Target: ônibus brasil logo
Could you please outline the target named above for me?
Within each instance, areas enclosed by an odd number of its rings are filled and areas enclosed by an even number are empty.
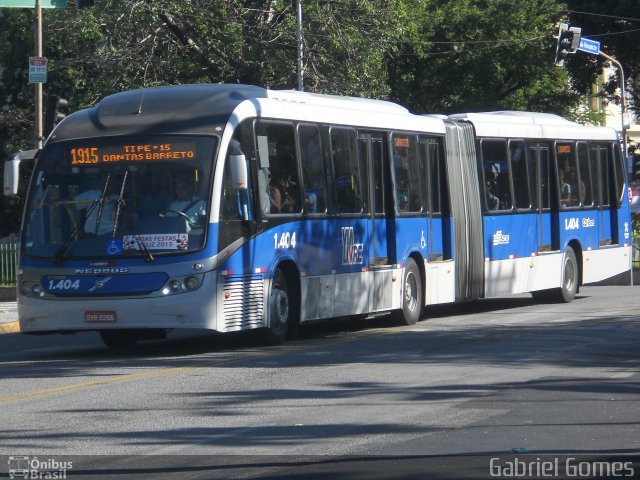
[[[38,457],[20,456],[8,456],[9,479],[67,479],[67,471],[73,469],[73,462],[69,461],[60,461],[53,458],[39,459]]]

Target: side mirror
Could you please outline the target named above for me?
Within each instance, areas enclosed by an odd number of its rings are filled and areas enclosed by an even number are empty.
[[[6,160],[4,165],[3,192],[5,196],[15,196],[18,194],[19,174],[20,159],[16,154]]]
[[[248,175],[246,158],[244,154],[234,155],[233,154],[229,156],[232,189],[239,190],[248,188]]]
[[[4,168],[3,187],[3,192],[5,196],[16,196],[18,193],[20,164],[23,161],[33,161],[39,152],[40,151],[36,149],[34,150],[21,151],[13,154],[5,160]]]

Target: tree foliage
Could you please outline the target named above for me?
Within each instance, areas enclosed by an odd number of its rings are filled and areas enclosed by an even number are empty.
[[[396,100],[416,112],[440,113],[503,109],[524,109],[570,114],[583,94],[588,93],[599,61],[585,56],[572,58],[569,70],[553,66],[557,22],[568,17],[593,37],[602,33],[603,48],[628,65],[628,73],[637,87],[639,57],[637,33],[615,34],[638,27],[638,22],[576,13],[582,11],[640,18],[640,5],[634,0],[568,0],[531,0],[525,3],[508,0],[302,0],[304,15],[305,90]],[[68,8],[44,10],[44,54],[49,60],[49,75],[44,91],[69,99],[72,110],[93,106],[104,96],[121,90],[167,84],[212,82],[244,83],[276,88],[295,88],[297,84],[296,57],[296,0],[96,0],[94,8],[76,10],[70,0]],[[33,13],[31,9],[1,9],[0,14],[0,96],[6,105],[0,115],[0,155],[33,146],[33,87],[27,84],[27,58],[33,53]]]

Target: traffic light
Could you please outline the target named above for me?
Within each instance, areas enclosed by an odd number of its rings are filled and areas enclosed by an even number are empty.
[[[67,100],[55,95],[48,95],[46,96],[44,117],[43,134],[45,138],[52,132],[56,125],[66,117],[69,112],[69,104]]]
[[[558,66],[563,66],[567,55],[575,53],[580,43],[581,33],[581,28],[577,27],[569,27],[568,24],[562,23],[559,26],[558,39],[555,57],[555,64]]]
[[[78,9],[91,7],[94,6],[94,0],[77,0],[77,7]]]

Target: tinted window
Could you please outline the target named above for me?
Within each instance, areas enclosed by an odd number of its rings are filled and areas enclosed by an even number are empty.
[[[361,213],[363,208],[363,201],[361,172],[356,151],[356,142],[355,131],[350,129],[332,128],[330,133],[332,158],[334,168],[336,199],[336,208],[339,213]]]
[[[507,160],[507,155],[506,142],[501,140],[483,140],[481,144],[485,181],[485,197],[487,209],[491,211],[500,210],[507,210],[512,208],[512,200],[509,176],[509,164]]]
[[[518,209],[529,209],[531,205],[529,187],[529,181],[527,167],[526,150],[524,141],[519,140],[515,141],[510,141],[509,146],[510,159],[513,178],[515,202]],[[535,171],[532,173],[535,175]]]
[[[295,138],[293,125],[280,123],[266,122],[256,122],[256,140],[259,162],[259,186],[265,190],[261,192],[260,201],[263,213],[269,214],[300,213],[302,206],[301,196],[296,157]]]
[[[412,135],[394,134],[392,143],[393,147],[393,163],[395,179],[396,204],[399,212],[420,212],[422,208],[420,178],[420,170],[416,153],[416,138]]]
[[[575,148],[575,143],[564,142],[562,143],[556,143],[556,156],[558,172],[558,183],[560,202],[560,207],[575,207],[580,204]]]
[[[324,178],[325,174],[323,163],[319,129],[315,126],[304,125],[299,127],[298,131],[300,150],[300,154],[304,184],[304,202],[306,211],[310,213],[324,213],[326,209],[326,191]]]

